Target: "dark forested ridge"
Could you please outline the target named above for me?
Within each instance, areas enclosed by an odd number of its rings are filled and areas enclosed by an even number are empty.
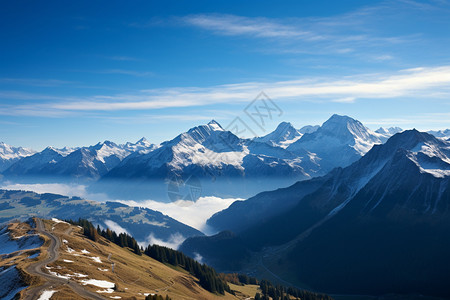
[[[447,274],[450,274],[450,212],[450,176],[446,175],[450,170],[450,143],[413,129],[392,136],[384,145],[376,145],[362,158],[346,168],[336,168],[323,178],[321,186],[299,200],[297,204],[286,211],[239,232],[231,238],[232,234],[187,239],[180,248],[187,253],[198,253],[211,265],[221,271],[223,267],[237,267],[231,271],[240,272],[240,267],[251,262],[246,256],[250,253],[254,262],[259,257],[263,257],[265,267],[286,281],[299,286],[305,285],[317,290],[332,294],[364,294],[369,295],[392,294],[414,294],[450,298],[450,286]],[[241,255],[230,259],[222,245],[225,241],[231,244],[230,248],[245,248]],[[264,198],[272,198],[273,202],[286,200],[279,190],[264,194]],[[309,181],[285,189],[293,196],[297,188],[303,188]],[[303,191],[299,190],[297,194],[302,195]]]
[[[274,285],[270,282],[266,280],[263,280],[260,282],[261,296],[258,292],[255,296],[255,300],[259,299],[264,300],[270,300],[268,299],[277,300],[287,300],[292,299],[293,296],[295,299],[308,300],[333,300],[333,298],[327,295],[323,294],[313,293],[308,291],[302,290],[296,288],[290,287],[287,288],[281,285]]]

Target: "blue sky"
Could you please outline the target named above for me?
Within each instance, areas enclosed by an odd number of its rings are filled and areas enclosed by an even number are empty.
[[[373,129],[383,126],[399,126],[403,128],[442,129],[450,127],[450,2],[445,0],[421,1],[321,1],[136,1],[130,2],[104,1],[2,1],[0,12],[0,142],[41,149],[50,144],[58,147],[88,145],[107,139],[120,143],[137,140],[143,136],[155,143],[169,139],[193,126],[215,119],[225,127],[237,116],[245,120],[244,108],[263,90],[284,113],[254,132],[259,135],[269,132],[283,119],[299,127],[309,124],[321,124],[333,113],[350,115]]]

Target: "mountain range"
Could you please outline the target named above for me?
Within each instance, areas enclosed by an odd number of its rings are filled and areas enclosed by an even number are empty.
[[[32,155],[36,152],[35,151],[27,148],[18,147],[14,147],[6,144],[2,142],[0,142],[0,172],[4,171],[5,170],[13,164],[18,161],[22,158]]]
[[[446,275],[450,270],[450,243],[447,238],[450,233],[450,142],[413,129],[394,134],[385,144],[376,145],[364,156],[345,168],[337,167],[326,175],[297,183],[287,188],[259,194],[246,201],[233,203],[229,208],[213,216],[208,223],[222,230],[234,230],[233,234],[224,232],[212,237],[195,237],[185,240],[180,249],[187,253],[200,255],[209,263],[227,271],[233,266],[237,270],[272,276],[295,285],[336,294],[342,293],[359,294],[413,293],[449,297],[450,291]],[[222,240],[226,240],[231,249],[241,249],[233,260],[223,249]],[[250,217],[241,221],[245,211]],[[284,209],[272,212],[280,204]]]
[[[156,147],[143,138],[136,143],[128,143],[120,145],[107,141],[92,146],[76,148],[67,148],[59,149],[52,147],[48,147],[42,151],[22,158],[3,171],[3,175],[10,177],[26,176],[49,177],[65,177],[89,179],[97,179],[104,175],[110,170],[120,163],[123,159],[132,153],[144,153],[151,150]]]
[[[40,152],[1,144],[4,150],[0,154],[2,161],[2,174],[6,179],[21,180],[28,178],[39,181],[46,180],[53,181],[76,180],[88,183],[94,192],[108,192],[110,196],[147,199],[152,196],[160,200],[167,197],[166,182],[174,180],[187,180],[193,176],[201,182],[202,192],[206,195],[217,195],[225,197],[248,197],[264,190],[288,186],[297,181],[325,175],[335,167],[346,167],[364,155],[373,145],[384,143],[390,136],[402,130],[399,128],[379,129],[375,133],[358,121],[346,116],[334,115],[320,126],[305,126],[300,129],[294,128],[291,123],[283,122],[272,132],[265,136],[248,139],[240,138],[223,128],[215,121],[192,128],[171,140],[156,145],[142,139],[135,143],[117,144],[107,141],[91,146],[60,149],[49,147]],[[272,179],[267,187],[262,184],[268,178]]]
[[[215,121],[192,128],[168,141],[155,145],[144,139],[120,145],[107,141],[86,147],[57,149],[49,147],[40,152],[0,144],[4,178],[9,179],[38,178],[80,180],[89,182],[92,189],[134,199],[140,196],[155,199],[168,195],[168,181],[172,200],[187,200],[177,185],[171,186],[170,181],[185,182],[191,193],[200,191],[206,195],[246,197],[246,201],[236,201],[226,209],[211,216],[207,224],[219,234],[207,237],[198,231],[154,210],[132,207],[116,202],[101,203],[51,194],[0,190],[0,222],[32,216],[66,218],[84,217],[103,227],[115,227],[132,234],[139,240],[171,240],[179,236],[188,237],[179,249],[225,272],[238,272],[270,279],[279,283],[335,294],[378,295],[393,293],[410,293],[450,298],[450,290],[446,277],[450,270],[450,243],[448,239],[450,232],[450,144],[449,130],[422,132],[395,127],[370,130],[360,122],[348,116],[334,115],[320,126],[308,126],[298,129],[284,121],[272,132],[265,136],[247,139],[238,137]]]

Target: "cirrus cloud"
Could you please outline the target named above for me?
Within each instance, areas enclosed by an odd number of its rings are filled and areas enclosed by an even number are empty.
[[[0,94],[0,98],[28,100],[33,102],[17,105],[0,105],[0,115],[23,115],[55,117],[84,112],[85,113],[136,110],[152,110],[168,108],[206,106],[223,103],[246,103],[261,91],[280,101],[286,100],[305,101],[327,101],[351,103],[361,99],[391,98],[393,99],[408,96],[414,97],[439,98],[447,97],[450,92],[450,65],[436,67],[422,67],[400,70],[396,72],[373,74],[365,74],[342,77],[322,77],[284,81],[270,82],[252,82],[204,87],[172,88],[145,90],[141,90],[134,93],[110,95],[98,95],[87,97],[65,97],[49,96],[46,102],[46,95],[35,95],[41,102],[36,104],[32,94],[12,93]]]

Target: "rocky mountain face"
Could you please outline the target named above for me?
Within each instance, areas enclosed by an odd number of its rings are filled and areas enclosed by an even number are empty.
[[[447,255],[450,245],[446,238],[450,232],[449,212],[450,202],[450,143],[426,133],[410,130],[394,135],[383,145],[376,145],[363,157],[346,168],[336,168],[326,176],[296,184],[288,188],[258,195],[247,208],[251,216],[253,207],[263,206],[266,198],[276,202],[296,202],[290,208],[257,224],[245,224],[234,240],[240,247],[245,246],[263,257],[262,263],[275,274],[279,271],[282,279],[297,284],[305,284],[319,290],[335,293],[350,292],[356,294],[400,293],[411,292],[448,297],[450,292],[444,276],[450,269],[450,260]],[[202,246],[205,242],[197,243],[195,237],[184,243],[181,248],[188,252],[193,251],[214,262],[222,262],[219,257]],[[227,227],[226,216],[230,216],[226,210],[210,219],[209,223]],[[243,269],[248,258],[243,257],[232,262]],[[246,208],[232,205],[228,210],[237,210]],[[209,249],[217,243],[212,239]]]

